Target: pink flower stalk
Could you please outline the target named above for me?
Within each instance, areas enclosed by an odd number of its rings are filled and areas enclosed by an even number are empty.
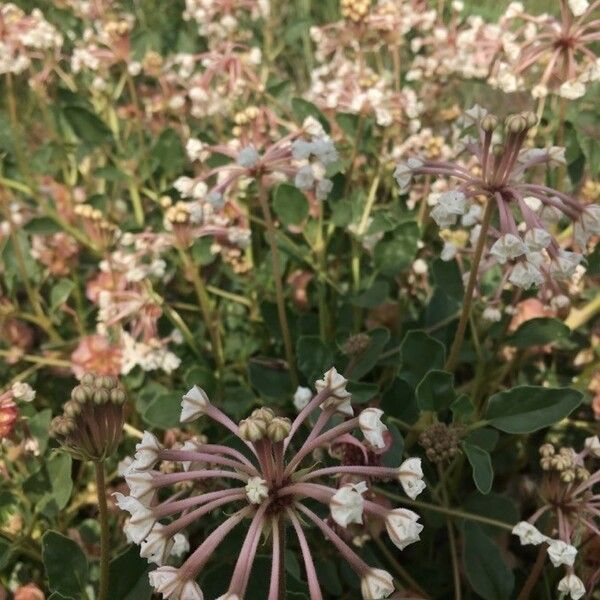
[[[576,546],[581,547],[600,536],[600,494],[594,492],[594,488],[600,481],[600,470],[590,471],[584,462],[600,458],[600,441],[597,435],[586,439],[584,449],[577,454],[572,448],[560,448],[558,452],[552,444],[546,443],[540,447],[541,460],[540,464],[544,472],[539,490],[542,506],[526,521],[518,523],[512,531],[518,536],[522,545],[547,543],[547,553],[554,567],[566,566],[566,576],[558,583],[558,591],[569,595],[574,600],[578,600],[586,594],[584,583],[574,573],[574,566],[578,551]],[[552,517],[550,537],[543,534],[534,526],[543,515]],[[589,576],[590,581],[596,582],[600,576],[600,568]]]
[[[575,99],[584,95],[588,84],[600,78],[600,61],[593,48],[595,43],[600,40],[600,23],[599,14],[600,2],[583,0],[560,0],[560,19],[547,15],[532,16],[526,13],[521,3],[513,2],[500,22],[509,31],[514,30],[511,39],[505,43],[503,51],[494,67],[494,72],[488,82],[508,92],[529,88],[535,98],[545,98],[551,91],[567,99]],[[534,84],[525,85],[525,78],[530,79]]]
[[[466,225],[474,226],[471,235],[475,246],[483,229],[486,243],[490,237],[491,241],[480,267],[489,259],[506,266],[506,279],[515,286],[524,289],[571,277],[582,259],[582,254],[563,250],[547,226],[565,217],[573,223],[575,240],[583,250],[589,237],[600,234],[600,206],[583,206],[574,197],[542,184],[528,183],[523,176],[535,167],[564,164],[564,150],[560,148],[540,149],[524,149],[524,145],[529,129],[537,124],[534,113],[513,114],[506,119],[504,140],[500,141],[497,132],[499,119],[477,106],[464,116],[476,127],[476,137],[464,140],[464,151],[469,157],[470,169],[455,161],[441,161],[413,158],[396,166],[395,177],[403,192],[408,191],[413,175],[431,175],[457,181],[457,186],[440,195],[431,216],[441,228],[446,229],[456,224],[459,218]],[[482,210],[478,201],[485,198],[486,210]]]
[[[211,419],[233,433],[247,449],[245,453],[226,446],[189,441],[180,449],[166,450],[149,431],[136,448],[135,459],[125,475],[131,496],[117,495],[117,504],[132,515],[126,527],[129,537],[137,543],[152,543],[159,551],[151,553],[159,568],[149,574],[152,585],[166,598],[177,600],[201,600],[203,595],[196,579],[224,538],[243,521],[249,521],[247,533],[227,589],[221,598],[244,598],[259,542],[262,536],[271,537],[272,565],[268,600],[280,599],[280,585],[285,572],[281,550],[286,523],[295,531],[304,563],[311,600],[320,600],[322,596],[309,543],[305,531],[306,522],[314,525],[339,552],[361,578],[363,598],[375,600],[388,597],[394,590],[393,578],[387,572],[368,566],[333,528],[304,504],[305,498],[329,506],[332,520],[341,528],[371,519],[383,522],[393,543],[401,549],[418,540],[422,529],[417,513],[404,509],[389,509],[364,497],[372,479],[397,480],[412,499],[425,488],[419,458],[410,458],[397,468],[357,464],[332,467],[311,466],[313,451],[325,448],[358,429],[362,430],[367,447],[381,448],[387,427],[381,422],[382,412],[378,409],[368,408],[355,418],[345,379],[333,367],[315,384],[317,392],[300,411],[294,422],[276,415],[268,407],[256,410],[237,425],[210,402],[204,391],[196,386],[183,396],[181,422],[188,423],[201,417]],[[196,548],[179,568],[164,565],[173,537],[189,525],[217,509],[225,510],[229,516]],[[310,416],[320,409],[320,413],[304,441],[297,444],[297,434]],[[176,496],[161,501],[157,499],[162,489],[176,484],[186,484]],[[179,464],[182,470],[166,474],[154,469],[161,460]],[[346,483],[339,487],[330,484],[340,475]],[[203,491],[198,491],[197,484],[203,484]],[[184,498],[184,490],[191,494]]]

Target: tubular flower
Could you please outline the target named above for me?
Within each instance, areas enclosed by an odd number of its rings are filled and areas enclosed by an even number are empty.
[[[431,175],[456,181],[458,186],[436,197],[431,216],[442,229],[446,230],[460,222],[461,227],[471,227],[470,244],[477,247],[483,227],[485,236],[480,271],[485,271],[494,263],[504,266],[505,280],[522,289],[534,286],[543,286],[559,292],[556,281],[568,279],[574,274],[583,257],[580,253],[565,250],[549,230],[551,224],[562,218],[570,220],[574,227],[574,241],[584,250],[589,236],[600,234],[600,211],[597,206],[584,206],[573,197],[545,185],[526,182],[525,175],[538,166],[565,164],[564,149],[554,147],[546,149],[525,149],[524,144],[529,130],[536,125],[537,119],[533,113],[512,114],[506,119],[504,141],[500,142],[498,118],[477,106],[465,113],[464,120],[467,125],[475,127],[475,137],[464,138],[463,149],[467,156],[467,162],[412,159],[397,166],[395,176],[402,191],[407,191],[413,175]],[[447,242],[444,252],[447,259],[453,259],[457,249]],[[483,212],[481,202],[489,210]]]
[[[256,409],[237,425],[211,402],[204,391],[196,386],[182,397],[182,422],[206,417],[221,425],[239,440],[238,447],[195,442],[176,449],[167,449],[148,431],[136,447],[135,458],[125,473],[131,495],[115,494],[117,505],[130,514],[126,527],[128,537],[141,546],[141,555],[160,567],[150,573],[151,584],[164,598],[183,600],[204,598],[195,579],[227,535],[242,523],[246,523],[247,532],[228,586],[220,598],[231,600],[245,596],[259,541],[264,537],[271,540],[272,570],[268,596],[270,600],[278,599],[284,523],[289,522],[296,535],[302,553],[311,600],[322,598],[311,551],[305,532],[308,523],[321,532],[361,578],[362,596],[366,599],[387,598],[394,590],[391,574],[367,565],[333,528],[305,504],[303,500],[315,501],[329,507],[332,518],[341,528],[371,520],[383,523],[393,543],[401,549],[418,540],[422,528],[417,514],[407,509],[390,509],[370,500],[369,482],[374,479],[399,482],[412,499],[424,488],[419,459],[408,459],[398,468],[350,464],[319,468],[310,466],[314,452],[352,437],[352,433],[362,429],[365,437],[373,436],[375,447],[385,427],[381,421],[383,414],[379,409],[367,409],[354,418],[346,380],[332,368],[316,383],[317,393],[301,406],[294,421],[278,416],[269,408]],[[220,511],[222,521],[191,553],[179,568],[164,564],[174,556],[173,548],[183,530],[203,517]],[[296,435],[311,416],[312,424],[304,441],[299,443]],[[157,466],[161,460],[180,467],[163,473]],[[177,485],[177,494],[162,500],[163,489]],[[336,475],[356,481],[336,486]]]

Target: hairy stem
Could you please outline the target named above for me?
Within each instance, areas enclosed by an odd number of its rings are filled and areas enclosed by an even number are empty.
[[[98,503],[100,527],[100,580],[99,585],[98,600],[108,600],[109,570],[110,546],[107,503],[104,464],[102,461],[94,462],[96,479],[97,499]]]

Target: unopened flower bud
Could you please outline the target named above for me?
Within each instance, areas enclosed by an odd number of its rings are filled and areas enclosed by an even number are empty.
[[[530,111],[527,111],[523,113],[523,117],[525,118],[527,125],[528,128],[532,128],[536,126],[538,122],[538,120],[537,116],[534,112]]]
[[[576,477],[575,471],[572,469],[566,469],[562,471],[560,476],[561,480],[565,483],[570,483],[574,481]]]
[[[590,473],[586,468],[580,467],[576,469],[576,478],[581,481],[585,481],[590,478]]]
[[[271,441],[276,442],[280,442],[286,438],[289,434],[291,429],[291,423],[290,419],[282,417],[274,417],[271,421],[267,426],[267,434]]]
[[[81,412],[82,408],[80,404],[76,402],[71,400],[66,403],[63,408],[64,415],[67,417],[72,418],[76,416]]]
[[[555,449],[553,445],[549,443],[546,443],[539,447],[539,452],[542,457],[549,457],[555,454]]]
[[[481,121],[481,126],[484,131],[490,133],[495,130],[498,125],[498,120],[496,116],[491,114],[487,114]]]
[[[71,396],[72,399],[82,404],[86,402],[91,396],[92,390],[88,386],[80,385],[75,387],[72,391]]]
[[[511,133],[516,134],[523,132],[527,127],[527,120],[521,115],[510,115],[506,120],[506,127],[507,131]]]
[[[274,412],[270,408],[264,407],[260,407],[262,408],[257,409],[252,412],[251,417],[263,420],[267,425],[275,416]]]
[[[265,437],[267,426],[266,422],[261,419],[250,417],[239,422],[239,435],[244,439],[251,442],[259,441]]]

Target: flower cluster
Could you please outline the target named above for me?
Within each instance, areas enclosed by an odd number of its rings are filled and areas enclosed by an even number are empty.
[[[566,279],[572,276],[582,259],[582,254],[563,249],[551,231],[551,225],[566,217],[573,224],[575,241],[584,251],[588,237],[600,234],[600,208],[596,206],[584,206],[571,196],[542,184],[526,182],[525,175],[537,167],[565,164],[564,149],[555,147],[542,149],[524,147],[528,131],[538,122],[532,113],[515,114],[506,118],[504,140],[499,135],[499,120],[478,106],[465,114],[466,124],[475,126],[475,136],[464,138],[463,149],[467,157],[466,161],[440,161],[412,158],[396,167],[395,176],[402,192],[407,192],[414,175],[431,175],[456,181],[458,185],[438,196],[431,216],[441,228],[447,229],[455,225],[459,219],[463,227],[471,227],[470,237],[474,248],[482,237],[482,243],[490,242],[480,267],[485,270],[490,267],[488,261],[505,266],[506,280],[520,288],[527,289],[532,286],[553,285],[553,281]],[[446,259],[452,258],[456,251],[451,241],[447,242],[444,252]]]
[[[586,439],[584,449],[578,453],[572,448],[563,447],[558,450],[551,444],[547,443],[540,447],[540,465],[544,472],[539,494],[544,504],[528,520],[517,523],[512,532],[518,536],[522,545],[531,544],[535,545],[546,544],[548,556],[555,567],[566,566],[566,574],[558,584],[558,591],[569,596],[574,600],[578,600],[586,594],[585,584],[573,571],[578,552],[576,545],[584,546],[589,540],[600,534],[598,527],[598,517],[600,517],[600,495],[594,493],[593,488],[600,480],[600,470],[589,471],[585,462],[600,458],[600,440],[597,435]],[[551,515],[552,522],[550,534],[557,536],[556,540],[540,532],[535,525],[544,515]],[[589,576],[588,588],[594,589],[600,580],[600,572],[596,571]]]
[[[307,466],[314,452],[357,430],[361,430],[366,446],[380,451],[386,447],[387,428],[381,420],[383,411],[369,407],[355,417],[345,378],[332,367],[315,385],[317,393],[309,398],[293,422],[263,406],[237,425],[212,403],[202,389],[195,387],[182,397],[181,423],[190,423],[201,417],[211,419],[231,432],[239,441],[241,450],[228,446],[189,440],[179,449],[165,449],[152,433],[146,432],[125,475],[131,496],[117,495],[117,504],[131,514],[126,529],[130,538],[141,545],[141,554],[160,566],[149,574],[152,585],[163,597],[175,600],[201,600],[203,595],[196,579],[220,543],[239,524],[249,521],[247,533],[227,590],[221,599],[244,597],[260,537],[271,537],[272,565],[269,598],[278,598],[280,579],[284,571],[281,554],[285,522],[295,531],[303,558],[311,598],[322,598],[304,523],[313,525],[328,539],[361,578],[362,596],[367,600],[386,598],[394,591],[392,576],[384,570],[368,566],[332,527],[304,503],[304,498],[329,506],[331,518],[342,531],[352,524],[362,524],[365,519],[383,522],[392,541],[400,550],[418,540],[422,528],[417,514],[407,509],[390,509],[370,499],[369,484],[374,479],[398,481],[408,496],[414,499],[425,487],[419,459],[409,458],[397,468],[353,464],[327,467]],[[203,516],[227,505],[230,515],[196,548],[179,568],[166,564],[175,536]],[[304,442],[296,444],[298,434],[311,415],[320,408],[320,413],[309,429]],[[163,473],[155,467],[163,461],[180,465],[176,472]],[[178,485],[181,491],[170,498],[160,499],[161,490]],[[337,476],[334,486],[326,484]],[[180,498],[184,492],[189,492],[188,498]]]

